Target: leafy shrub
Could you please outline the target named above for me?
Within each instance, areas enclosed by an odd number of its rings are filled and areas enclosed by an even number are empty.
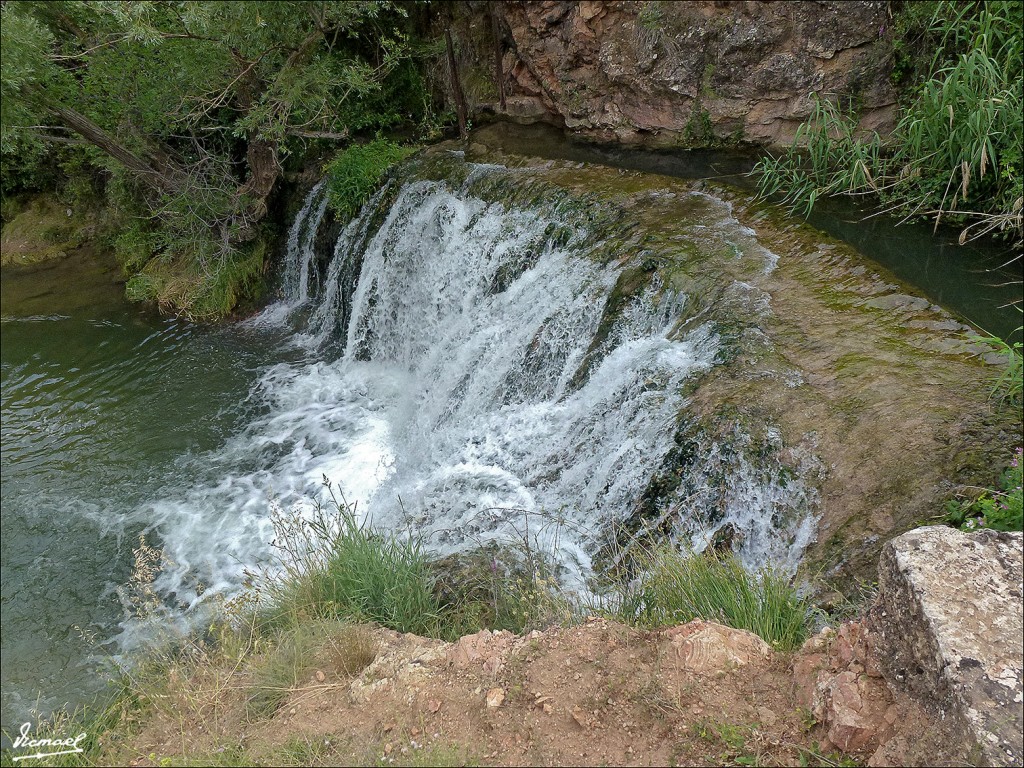
[[[383,138],[378,138],[366,144],[349,146],[326,166],[328,203],[335,214],[344,219],[352,218],[380,184],[386,171],[416,150],[412,147],[403,147]]]

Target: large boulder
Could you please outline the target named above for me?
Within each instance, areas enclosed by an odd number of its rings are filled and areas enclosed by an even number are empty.
[[[940,526],[915,529],[894,539],[883,549],[879,569],[879,600],[872,614],[873,630],[878,634],[879,657],[889,680],[930,704],[948,725],[947,737],[951,744],[962,745],[963,755],[974,764],[1021,765],[1024,758],[1024,689],[1021,682],[1024,663],[1024,559],[1022,534],[985,531],[967,533]]]

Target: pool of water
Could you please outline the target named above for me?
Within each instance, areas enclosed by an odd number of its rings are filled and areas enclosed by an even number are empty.
[[[275,335],[232,326],[207,327],[143,312],[125,302],[115,265],[91,254],[78,253],[40,268],[4,269],[0,310],[0,412],[2,419],[0,570],[3,622],[2,644],[3,728],[22,721],[35,706],[45,711],[66,701],[80,703],[103,686],[109,672],[100,665],[124,612],[116,587],[128,581],[137,534],[151,531],[152,522],[139,508],[169,486],[179,486],[194,470],[194,462],[248,417],[246,397],[258,368],[281,356]]]

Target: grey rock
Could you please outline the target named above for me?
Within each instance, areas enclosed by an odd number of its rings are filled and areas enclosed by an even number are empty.
[[[936,708],[949,725],[947,737],[972,764],[1021,766],[1024,759],[1024,689],[1021,682],[1024,663],[1024,559],[1022,534],[987,531],[967,533],[940,526],[914,529],[892,540],[883,550],[879,566],[879,600],[872,614],[873,629],[878,635],[881,661],[888,680]]]

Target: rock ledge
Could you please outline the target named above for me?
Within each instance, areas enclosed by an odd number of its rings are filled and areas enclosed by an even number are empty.
[[[879,600],[873,612],[872,625],[879,638],[880,659],[888,679],[932,706],[949,725],[948,738],[951,744],[960,744],[966,759],[992,765],[1021,765],[1024,758],[1024,689],[1021,682],[1024,663],[1024,586],[1024,556],[1022,552],[1023,534],[986,531],[966,533],[939,525],[912,530],[894,539],[884,548],[879,565]]]

